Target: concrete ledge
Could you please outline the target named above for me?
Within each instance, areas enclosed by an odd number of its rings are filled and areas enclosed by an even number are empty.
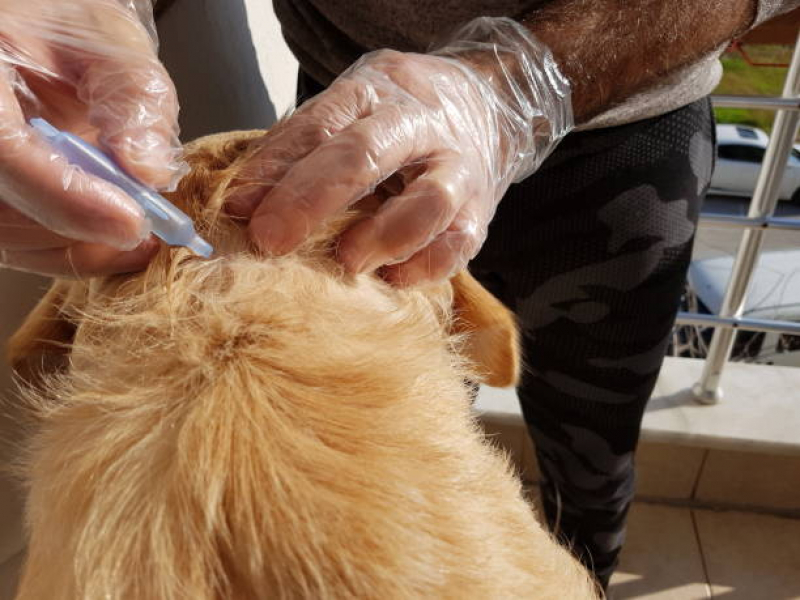
[[[719,404],[712,406],[701,405],[694,401],[690,388],[699,378],[704,364],[701,360],[667,357],[644,418],[642,438],[648,441],[714,449],[762,452],[800,456],[800,368],[728,363],[723,377],[723,399]],[[523,422],[515,391],[483,387],[475,404],[475,410],[493,421],[510,424]]]

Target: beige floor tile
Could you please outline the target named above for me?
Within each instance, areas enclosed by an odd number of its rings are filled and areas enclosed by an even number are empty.
[[[0,600],[13,600],[16,590],[19,577],[24,559],[24,552],[20,552],[15,555],[4,562],[0,563]]]
[[[620,565],[612,580],[609,593],[612,600],[634,599],[661,600],[698,600],[710,597],[703,569],[701,556],[689,510],[639,503],[635,503],[631,509],[626,543],[622,553]]]
[[[697,499],[707,501],[717,501],[763,507],[800,510],[800,456],[783,456],[760,453],[737,452],[717,450],[711,450],[703,470],[697,492]]]
[[[741,512],[718,512],[697,510],[695,513],[702,547],[714,596],[726,600],[787,600],[800,598],[800,520],[787,519]]]
[[[706,450],[705,449],[650,442],[642,442],[639,446],[636,457],[637,469],[637,494],[641,496],[664,498],[690,499]]]

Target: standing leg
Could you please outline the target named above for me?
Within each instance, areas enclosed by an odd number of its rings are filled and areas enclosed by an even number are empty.
[[[471,267],[476,276],[516,311],[522,328],[525,371],[518,392],[524,416],[536,448],[542,476],[542,498],[548,523],[607,587],[624,539],[626,515],[634,493],[634,456],[644,409],[654,386],[676,316],[690,258],[699,207],[710,178],[713,162],[714,128],[709,103],[704,99],[669,114],[626,126],[570,135],[536,175],[509,190],[490,229],[489,240]]]

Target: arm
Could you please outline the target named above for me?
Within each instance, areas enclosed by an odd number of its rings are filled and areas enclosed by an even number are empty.
[[[670,73],[698,59],[746,31],[755,20],[757,0],[558,0],[528,15],[522,22],[539,40],[549,47],[561,69],[571,83],[573,109],[576,123],[581,123],[649,86]]]
[[[518,21],[480,17],[464,26],[442,47],[427,55],[382,51],[366,55],[323,92],[272,131],[251,160],[245,164],[230,206],[233,213],[250,218],[250,231],[255,243],[267,254],[289,253],[332,215],[353,204],[393,175],[398,175],[402,188],[375,212],[344,233],[338,246],[338,257],[350,273],[369,272],[383,266],[382,274],[393,283],[409,284],[442,279],[462,268],[480,249],[496,206],[511,183],[531,175],[573,126],[573,112],[579,124],[728,42],[764,14],[763,5],[780,6],[775,0],[683,0],[555,0]]]

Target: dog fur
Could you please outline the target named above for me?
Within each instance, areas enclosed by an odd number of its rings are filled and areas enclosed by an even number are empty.
[[[23,469],[29,488],[27,515],[30,544],[18,596],[19,600],[197,600],[287,598],[342,599],[485,598],[594,598],[597,594],[585,570],[538,524],[505,457],[485,441],[471,415],[467,379],[509,385],[516,379],[518,366],[512,316],[465,273],[445,284],[412,290],[395,290],[374,275],[346,276],[331,256],[336,233],[360,214],[356,209],[287,257],[266,259],[253,252],[242,224],[224,214],[221,206],[256,132],[207,137],[187,148],[192,171],[170,198],[191,215],[217,250],[212,260],[197,259],[184,249],[163,248],[144,273],[56,283],[10,343],[10,357],[26,387],[24,395],[36,418]]]

